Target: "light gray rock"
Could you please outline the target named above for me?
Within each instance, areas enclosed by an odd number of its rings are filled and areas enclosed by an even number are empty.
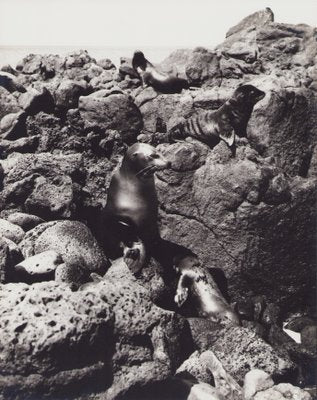
[[[14,212],[12,213],[6,217],[7,220],[12,223],[18,225],[26,232],[31,229],[35,227],[41,223],[45,222],[43,219],[35,215],[19,212]]]
[[[292,400],[310,400],[312,399],[309,393],[304,390],[292,385],[288,383],[281,383],[262,392],[258,392],[254,397],[254,400],[283,400],[286,398]]]
[[[25,234],[25,233],[21,227],[6,220],[2,219],[0,219],[0,235],[5,237],[11,240],[15,243],[18,244],[23,238]]]
[[[23,261],[18,264],[12,269],[12,273],[14,276],[14,281],[30,283],[42,281],[53,280],[55,275],[55,271],[58,265],[63,263],[63,260],[60,254],[53,250],[48,250],[27,258]]]
[[[56,221],[38,225],[37,227],[27,232],[25,237],[20,246],[25,257],[29,257],[43,252],[49,250],[53,250],[61,255],[64,262],[68,265],[81,267],[88,271],[98,273],[102,275],[105,273],[108,261],[89,229],[82,223],[75,221]]]
[[[245,400],[251,400],[257,392],[263,391],[270,388],[274,386],[274,382],[269,374],[268,374],[262,370],[257,369],[253,369],[246,374],[244,380],[244,392],[243,390]]]
[[[1,135],[3,139],[14,140],[26,136],[26,121],[27,115],[24,111],[20,111],[16,113],[11,113],[4,116],[1,120],[0,125]]]
[[[274,21],[274,15],[271,9],[267,7],[266,9],[259,11],[256,12],[246,17],[236,25],[230,28],[226,34],[226,38],[245,29],[249,27],[257,27],[262,26]]]

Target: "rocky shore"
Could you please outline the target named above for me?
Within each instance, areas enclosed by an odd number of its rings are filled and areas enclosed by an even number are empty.
[[[197,90],[183,90],[181,94],[159,94],[150,87],[144,88],[129,59],[123,59],[118,69],[108,58],[96,61],[84,50],[61,57],[57,55],[28,55],[15,67],[2,65],[0,98],[0,399],[94,399],[206,399],[305,400],[317,398],[314,390],[317,360],[316,339],[316,286],[317,86],[317,29],[306,25],[291,25],[274,22],[272,10],[266,9],[249,16],[229,30],[224,41],[212,51],[204,48],[175,51],[157,67],[185,78]],[[121,258],[111,263],[102,247],[100,219],[112,173],[128,147],[137,141],[156,145],[173,166],[157,173],[155,179],[159,201],[159,225],[162,238],[191,249],[215,278],[224,294],[235,307],[242,321],[242,327],[226,327],[177,309],[173,303],[176,276],[166,276],[162,266],[152,259],[136,279]],[[267,94],[255,107],[247,128],[247,138],[238,138],[235,158],[223,141],[212,149],[193,138],[168,144],[165,134],[179,121],[200,111],[218,109],[241,83],[251,83]],[[90,281],[91,272],[104,277],[99,283]],[[300,338],[297,342],[285,333],[284,326]]]

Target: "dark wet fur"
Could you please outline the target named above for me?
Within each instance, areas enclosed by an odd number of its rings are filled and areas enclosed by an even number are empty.
[[[264,92],[251,85],[244,85],[237,88],[230,99],[223,104],[218,110],[203,112],[193,116],[184,122],[179,124],[172,128],[169,134],[171,140],[182,139],[191,136],[213,147],[218,144],[221,138],[229,138],[233,133],[245,138],[247,125],[252,113],[254,105],[265,96]],[[231,149],[235,150],[234,142]]]

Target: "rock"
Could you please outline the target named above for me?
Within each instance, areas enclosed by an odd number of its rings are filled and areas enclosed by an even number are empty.
[[[82,175],[81,158],[80,154],[68,155],[53,155],[49,153],[31,154],[24,154],[14,153],[2,162],[4,170],[4,189],[0,194],[0,200],[10,208],[14,204],[21,211],[37,215],[45,220],[52,218],[73,215],[76,209],[76,179],[80,180]]]
[[[148,132],[166,132],[179,121],[180,118],[189,116],[192,112],[193,100],[190,94],[186,93],[182,95],[177,94],[167,95],[162,94],[150,101],[143,102],[140,108],[144,123],[144,130]]]
[[[6,397],[7,392],[16,399],[35,398],[40,398],[44,396],[54,397],[63,395],[67,397],[77,392],[82,393],[85,388],[94,391],[107,387],[111,381],[111,361],[113,353],[113,314],[110,307],[97,292],[90,291],[73,293],[64,285],[59,285],[54,282],[45,282],[30,286],[23,284],[10,284],[3,286],[0,294],[1,298],[0,326],[2,334],[0,339],[1,361],[0,390],[1,396]]]
[[[83,267],[85,270],[98,273],[102,275],[104,274],[108,265],[108,261],[89,229],[82,223],[75,221],[56,221],[42,224],[41,224],[26,233],[24,240],[19,244],[25,257],[29,257],[48,250],[53,250],[60,254],[66,264]]]
[[[15,243],[20,243],[23,238],[25,234],[25,233],[21,227],[17,225],[3,219],[0,219],[0,235],[5,237],[11,240]]]
[[[33,256],[27,258],[15,266],[12,271],[13,281],[18,282],[32,283],[53,280],[55,275],[55,271],[58,265],[63,262],[61,255],[52,250],[48,250]]]
[[[114,80],[116,74],[116,70],[112,69],[110,70],[106,70],[102,72],[99,76],[92,78],[90,82],[89,83],[95,92],[96,91],[103,89],[111,89],[111,87],[115,85],[114,84],[113,80]]]
[[[13,94],[8,93],[8,91],[0,86],[0,119],[1,119],[6,115],[10,113],[16,113],[20,111],[21,111],[21,109],[18,104],[18,102],[16,98]]]
[[[123,140],[129,142],[134,141],[142,126],[142,117],[139,110],[127,95],[119,94],[112,94],[108,95],[108,92],[103,89],[88,96],[81,96],[79,99],[79,108],[81,116],[86,122],[87,124],[92,126],[97,125],[101,129],[105,130],[110,129],[116,129],[121,135]]]
[[[0,71],[0,86],[7,90],[8,92],[12,93],[16,91],[23,93],[27,91],[26,90],[24,86],[20,84],[14,75],[10,73],[2,71]]]
[[[267,7],[265,10],[258,11],[246,17],[240,22],[236,25],[230,28],[226,34],[226,37],[228,37],[250,27],[257,27],[262,26],[274,21],[274,15],[271,9]]]
[[[46,87],[42,87],[42,91],[38,91],[34,89],[29,89],[26,93],[21,95],[19,99],[19,103],[20,105],[28,115],[35,115],[41,111],[49,113],[54,111],[54,100],[51,94]]]
[[[240,384],[242,384],[245,374],[253,369],[260,369],[272,376],[273,379],[284,379],[295,371],[296,367],[286,354],[281,354],[260,338],[253,332],[245,328],[237,327],[229,329],[224,329],[221,334],[212,345],[212,350],[219,359],[222,364],[224,369]]]
[[[0,283],[3,283],[7,281],[8,277],[8,271],[10,264],[10,258],[9,247],[8,245],[2,236],[0,236]]]
[[[75,51],[68,54],[65,58],[65,68],[68,69],[78,67],[76,68],[84,67],[84,65],[92,62],[96,63],[95,59],[91,58],[88,53],[87,50],[78,50],[80,51]]]
[[[292,385],[288,383],[281,383],[262,392],[258,392],[254,397],[254,400],[283,400],[286,398],[292,400],[310,400],[312,399],[309,393],[304,390]]]
[[[10,64],[5,64],[7,65],[3,65],[0,69],[0,71],[5,72],[6,72],[15,76],[19,75],[18,74],[18,71],[17,71],[13,68],[12,67]]]
[[[62,263],[56,267],[55,274],[55,281],[60,283],[64,283],[68,285],[72,290],[76,290],[82,285],[91,280],[90,277],[90,272],[86,270],[80,265],[69,265]]]
[[[11,214],[5,219],[14,224],[18,225],[26,232],[31,229],[44,222],[45,222],[43,219],[35,215],[19,212],[15,212]]]
[[[251,400],[256,393],[270,388],[274,386],[274,382],[270,376],[270,375],[263,371],[259,369],[253,369],[246,374],[244,380],[244,400]]]
[[[241,399],[242,393],[241,387],[235,381],[225,370],[212,351],[208,350],[200,354],[197,352],[193,353],[177,370],[177,374],[181,374],[187,372],[200,382],[208,383],[214,386],[222,399],[227,399],[237,400]]]
[[[265,309],[264,310],[262,317],[262,320],[263,324],[268,326],[273,325],[278,325],[281,321],[281,311],[279,307],[276,304],[268,303]]]
[[[315,323],[314,325],[310,325],[303,328],[301,332],[301,341],[303,345],[304,346],[308,349],[316,354],[317,354],[317,326]]]
[[[192,54],[189,58],[186,67],[186,75],[190,84],[195,86],[199,86],[203,85],[205,86],[218,85],[219,87],[221,80],[221,74],[219,64],[219,58],[217,54],[206,49],[200,47],[193,50]]]
[[[157,175],[156,185],[160,204],[160,218],[161,234],[163,238],[189,248],[199,256],[205,266],[214,266],[223,269],[228,285],[228,291],[234,301],[261,293],[265,299],[277,305],[285,304],[289,307],[290,298],[295,294],[297,306],[306,304],[314,289],[309,282],[313,281],[315,274],[315,256],[313,251],[315,244],[315,228],[312,223],[315,217],[315,201],[316,183],[315,179],[286,178],[290,191],[289,201],[285,203],[283,196],[278,200],[282,203],[274,206],[265,202],[265,195],[271,180],[282,171],[278,166],[263,159],[253,150],[246,145],[238,146],[236,158],[232,159],[226,147],[219,144],[212,151],[200,143],[187,141],[170,145],[161,145],[165,156],[171,160],[173,170]],[[292,217],[288,216],[291,207]],[[261,248],[261,255],[256,249]],[[278,245],[282,240],[283,246]],[[289,271],[286,275],[285,268]]]
[[[116,69],[116,66],[114,65],[110,59],[106,58],[102,59],[101,59],[97,61],[97,65],[98,65],[104,69],[107,70]]]
[[[12,113],[8,114],[1,119],[0,125],[1,135],[3,139],[12,140],[18,139],[22,137],[26,136],[26,122],[27,114],[23,111],[16,113]]]
[[[54,94],[56,106],[60,111],[65,111],[71,108],[78,108],[78,100],[80,96],[88,94],[88,87],[87,82],[82,80],[80,81],[62,80]]]
[[[313,147],[317,137],[317,116],[316,118],[317,102],[316,97],[308,90],[303,88],[297,89],[281,89],[276,86],[274,90],[270,89],[263,101],[258,104],[255,108],[248,125],[248,138],[259,152],[265,157],[272,156],[276,158],[284,171],[292,175],[296,175],[307,176]],[[287,195],[287,188],[284,196]],[[257,128],[261,126],[260,130]]]
[[[182,78],[186,78],[185,70],[190,58],[192,54],[192,50],[186,49],[178,49],[174,51],[166,58],[159,64],[160,69],[165,72],[172,75],[175,75]]]
[[[11,141],[12,140],[4,140],[6,139],[1,140],[0,147],[0,153],[5,157],[12,153],[16,152],[23,153],[30,153],[35,152],[38,146],[39,142],[39,137],[36,135],[37,136],[25,137]]]
[[[72,205],[74,200],[73,195],[72,179],[68,176],[56,177],[53,182],[42,176],[34,179],[34,185],[32,193],[30,194],[25,202],[25,210],[30,213],[34,213],[36,212],[43,217],[50,218],[59,216],[63,218],[71,217],[72,213]]]

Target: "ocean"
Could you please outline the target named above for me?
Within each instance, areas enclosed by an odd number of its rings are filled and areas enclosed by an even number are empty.
[[[4,65],[9,64],[13,67],[27,55],[30,54],[56,54],[64,56],[73,51],[84,49],[88,51],[89,55],[98,60],[105,58],[109,58],[117,67],[120,63],[120,57],[132,57],[134,51],[138,49],[143,51],[147,59],[154,63],[158,63],[162,61],[173,51],[177,49],[176,47],[145,47],[139,48],[133,47],[113,47],[81,46],[83,47],[75,46],[0,46],[0,67]]]

